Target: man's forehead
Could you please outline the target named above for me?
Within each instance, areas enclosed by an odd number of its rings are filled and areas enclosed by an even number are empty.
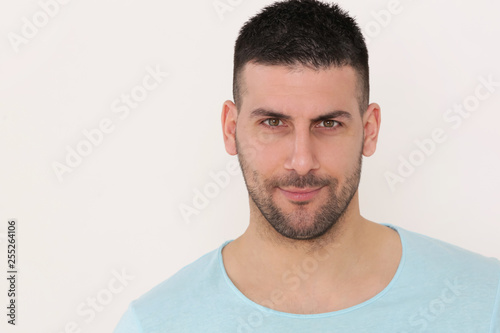
[[[345,113],[336,113],[345,117],[351,106],[357,109],[356,72],[351,66],[321,68],[317,69],[302,65],[269,65],[254,63],[247,63],[244,69],[242,77],[242,98],[251,103],[245,108],[250,112],[250,116],[262,115],[264,110],[287,116],[286,108],[280,104],[306,103],[308,109],[317,104],[319,108],[313,117],[339,110]],[[300,96],[311,97],[301,99]],[[256,109],[261,111],[255,113]]]
[[[273,87],[279,87],[289,89],[296,87],[306,89],[314,85],[315,89],[319,89],[338,90],[340,87],[344,93],[349,92],[355,93],[358,90],[359,80],[356,70],[351,66],[347,65],[339,67],[333,66],[322,68],[314,68],[303,65],[271,65],[248,62],[244,67],[239,79],[240,92],[242,96],[248,93],[251,87],[252,92],[259,91],[266,94],[266,89]]]

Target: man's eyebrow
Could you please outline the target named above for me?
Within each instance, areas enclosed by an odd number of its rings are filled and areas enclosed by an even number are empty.
[[[250,117],[268,117],[285,119],[287,120],[292,119],[292,117],[288,115],[283,114],[283,113],[272,110],[270,110],[262,108],[257,108],[251,112]]]
[[[349,112],[341,110],[337,110],[321,115],[311,120],[314,122],[317,122],[330,119],[333,118],[344,118],[348,120],[352,120],[352,116]]]
[[[278,118],[287,120],[292,119],[292,117],[277,111],[261,108],[257,108],[251,112],[250,117],[263,117],[261,116],[267,117]],[[352,119],[352,115],[349,112],[341,110],[336,110],[319,116],[313,119],[312,118],[312,122],[317,122],[334,118],[344,118],[348,120]]]

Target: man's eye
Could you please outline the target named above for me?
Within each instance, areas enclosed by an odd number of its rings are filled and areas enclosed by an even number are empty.
[[[282,121],[280,119],[276,118],[270,118],[265,120],[264,120],[263,124],[264,123],[269,126],[272,127],[276,127],[280,125],[282,125]]]
[[[325,120],[320,123],[320,124],[322,123],[325,125],[323,126],[319,126],[322,127],[331,128],[341,126],[341,125],[338,121],[332,120]],[[335,125],[336,124],[338,125]]]

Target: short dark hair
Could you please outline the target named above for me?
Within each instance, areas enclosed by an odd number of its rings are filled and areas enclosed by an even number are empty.
[[[235,44],[233,76],[233,97],[239,113],[241,105],[242,93],[241,75],[245,64],[250,62],[265,65],[283,65],[293,67],[301,65],[317,70],[329,68],[331,66],[339,67],[349,65],[354,68],[357,75],[358,104],[362,116],[368,106],[369,96],[369,76],[368,53],[364,38],[360,29],[354,20],[336,4],[328,4],[315,0],[285,0],[265,7],[262,11],[247,21],[241,29]]]

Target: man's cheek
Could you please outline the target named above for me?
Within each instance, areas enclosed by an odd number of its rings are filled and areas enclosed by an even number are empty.
[[[264,144],[260,144],[257,142],[253,142],[251,143],[243,143],[239,148],[239,152],[242,152],[243,156],[247,162],[248,163],[252,165],[259,162],[257,161],[266,153],[266,149]]]

